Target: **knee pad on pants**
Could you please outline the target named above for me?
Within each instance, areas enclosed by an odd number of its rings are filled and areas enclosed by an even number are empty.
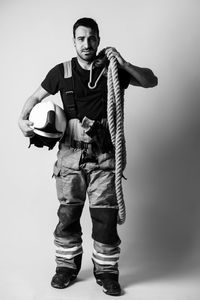
[[[69,236],[73,234],[80,233],[81,231],[80,218],[82,213],[83,207],[82,205],[67,205],[61,204],[58,210],[58,211],[59,222],[54,232],[56,236],[61,237],[65,237]]]
[[[101,243],[107,244],[111,244],[119,242],[119,237],[117,233],[117,220],[118,210],[116,209],[110,208],[104,207],[106,208],[99,208],[101,207],[95,208],[91,207],[90,210],[93,225],[92,234],[92,238],[97,241]]]

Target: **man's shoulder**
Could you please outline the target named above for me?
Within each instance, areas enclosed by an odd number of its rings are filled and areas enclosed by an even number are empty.
[[[65,78],[73,77],[72,76],[72,68],[73,70],[77,68],[77,61],[75,57],[73,57],[69,60],[67,60],[63,62],[59,65],[60,70],[61,68],[62,74],[64,77]]]
[[[62,65],[68,64],[72,64],[72,65],[76,64],[76,57],[72,57],[71,59],[68,59],[58,64],[58,66],[60,65],[64,66]]]
[[[70,59],[68,59],[64,61],[59,62],[52,67],[50,71],[53,70],[57,71],[61,69],[62,69],[65,64],[73,64],[75,62],[75,58],[73,57]]]
[[[55,65],[49,70],[48,75],[52,76],[56,76],[60,77],[61,75],[63,78],[64,74],[64,70],[66,67],[71,65],[71,63],[72,59],[67,60],[62,62],[60,62]]]

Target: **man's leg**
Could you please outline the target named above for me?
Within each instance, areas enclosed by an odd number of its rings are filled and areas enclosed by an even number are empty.
[[[120,240],[117,231],[117,222],[118,208],[115,190],[115,175],[113,171],[107,170],[94,170],[90,175],[90,183],[88,189],[88,194],[90,202],[90,212],[93,225],[92,236],[94,240],[93,258],[94,268],[94,275],[98,284],[102,285],[104,292],[110,295],[120,295],[121,289],[118,282],[119,274],[118,265],[120,250],[119,246]]]
[[[81,170],[73,170],[62,166],[55,176],[56,180],[57,193],[60,204],[58,211],[59,222],[56,228],[54,233],[56,250],[56,262],[57,264],[56,273],[53,278],[51,283],[53,287],[59,288],[63,288],[67,286],[71,281],[75,279],[81,267],[82,253],[82,240],[81,236],[82,234],[80,222],[80,218],[82,213],[86,192],[86,187],[85,180],[83,174]]]

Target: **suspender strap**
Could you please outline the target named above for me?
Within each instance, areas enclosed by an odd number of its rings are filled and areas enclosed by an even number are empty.
[[[72,67],[71,60],[69,61],[67,61],[63,63],[64,71],[64,78],[68,78],[72,77]]]
[[[67,117],[68,120],[74,118],[78,117],[77,116],[75,101],[74,92],[74,87],[72,73],[72,65],[71,60],[63,63],[64,73],[64,79],[66,83],[66,87],[62,92],[62,97],[63,103]]]

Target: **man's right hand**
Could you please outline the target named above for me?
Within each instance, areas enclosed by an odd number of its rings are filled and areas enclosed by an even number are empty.
[[[25,103],[19,118],[18,124],[21,130],[25,137],[30,137],[34,136],[34,133],[33,128],[34,130],[33,124],[34,123],[28,120],[28,116],[29,116],[31,111],[35,105],[39,103],[46,97],[50,95],[42,86],[39,86],[37,90],[35,91],[33,95],[29,97],[27,101]]]
[[[34,134],[33,127],[34,123],[28,120],[26,120],[20,119],[18,122],[18,124],[21,130],[25,137],[30,137],[34,136]]]

